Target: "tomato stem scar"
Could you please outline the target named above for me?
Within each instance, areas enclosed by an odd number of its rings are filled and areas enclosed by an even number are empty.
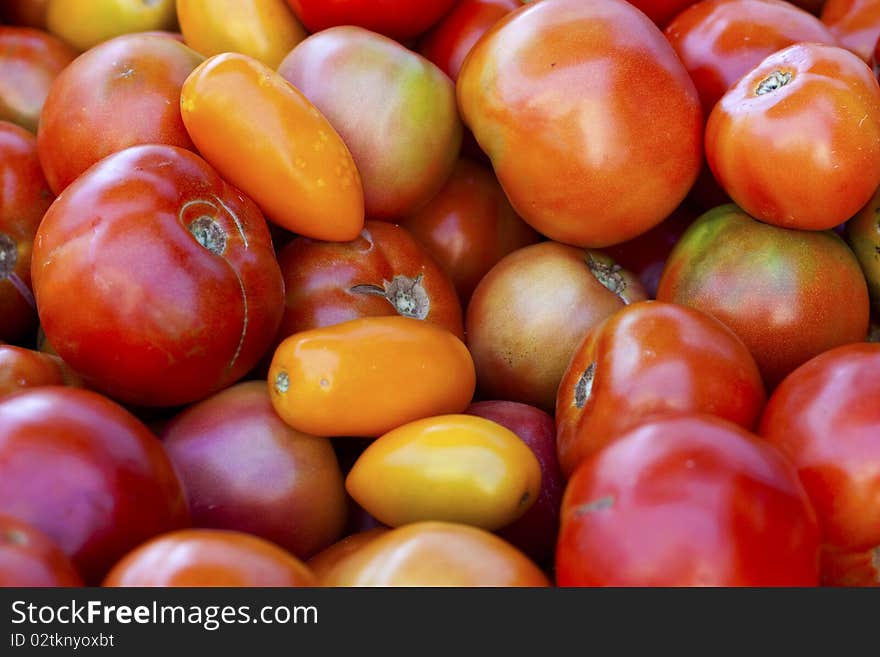
[[[627,303],[623,296],[627,286],[624,278],[621,273],[622,267],[611,260],[610,258],[604,259],[597,258],[594,254],[588,252],[586,263],[592,275],[607,289],[619,297],[626,303]]]
[[[274,383],[274,387],[276,391],[280,394],[284,394],[288,392],[290,383],[290,379],[288,373],[285,371],[281,371],[276,375]]]
[[[792,76],[791,72],[783,72],[779,70],[775,70],[768,76],[759,83],[755,90],[755,94],[760,96],[775,91],[791,82]]]
[[[420,273],[414,279],[404,275],[396,275],[391,282],[383,281],[383,287],[372,284],[360,284],[352,287],[351,292],[359,294],[366,294],[384,297],[395,309],[401,316],[424,320],[430,312],[430,300],[422,282],[424,274]]]
[[[575,406],[580,409],[584,407],[591,393],[595,372],[596,362],[590,364],[578,380],[575,386]]]
[[[211,252],[217,255],[221,255],[225,251],[227,242],[227,235],[220,225],[213,219],[206,215],[202,215],[189,224],[189,231],[200,245]]]

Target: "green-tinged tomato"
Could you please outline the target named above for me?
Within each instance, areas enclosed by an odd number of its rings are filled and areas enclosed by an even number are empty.
[[[878,190],[871,199],[846,225],[846,237],[860,264],[867,282],[870,296],[875,308],[880,307],[880,190]]]

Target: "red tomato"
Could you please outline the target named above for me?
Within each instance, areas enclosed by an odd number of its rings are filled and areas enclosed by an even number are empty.
[[[438,324],[463,339],[463,323],[461,306],[451,281],[430,254],[405,228],[385,222],[367,221],[359,237],[350,242],[326,242],[300,237],[287,244],[279,254],[279,262],[284,278],[286,298],[278,341],[297,332],[336,324],[353,319],[370,316],[399,315],[421,319]]]
[[[728,91],[711,112],[706,129],[705,153],[716,179],[739,206],[759,220],[787,228],[822,230],[842,224],[866,204],[880,184],[880,88],[870,69],[853,54],[837,47],[806,43],[793,45],[769,56]]]
[[[31,287],[31,254],[37,228],[53,198],[42,171],[37,155],[37,144],[34,136],[21,127],[0,120],[0,179],[3,183],[0,199],[0,340],[13,342],[24,341],[36,329],[37,317]]]
[[[819,19],[782,0],[702,0],[681,13],[666,27],[665,34],[682,61],[695,84],[707,117],[715,104],[733,84],[772,53],[797,42],[807,41],[830,44],[836,44],[834,36]]]
[[[57,194],[90,166],[107,155],[137,144],[166,144],[195,150],[181,118],[179,100],[182,83],[204,57],[177,40],[156,34],[132,34],[113,39],[88,50],[59,75],[46,100],[38,132],[38,142],[40,159],[51,188]]]
[[[93,392],[74,388],[49,387],[20,392],[0,399],[0,512],[26,521],[46,533],[71,559],[87,583],[94,585],[121,556],[143,541],[159,533],[188,525],[189,516],[182,488],[161,444],[142,423],[116,404]]]
[[[555,241],[598,248],[629,240],[657,225],[679,205],[694,182],[701,166],[702,116],[695,87],[677,56],[658,28],[645,15],[623,0],[588,2],[581,0],[557,0],[532,3],[507,15],[484,35],[468,55],[457,80],[458,100],[463,119],[490,158],[500,182],[517,212],[534,228]]]
[[[240,378],[255,365],[274,339],[283,308],[283,283],[265,221],[254,203],[220,179],[211,167],[192,152],[170,146],[151,145],[132,147],[102,160],[68,187],[47,212],[39,228],[32,264],[34,288],[43,330],[60,357],[96,387],[122,401],[147,406],[171,406],[198,400]]]
[[[347,25],[356,25],[401,40],[409,39],[417,36],[429,28],[443,16],[454,4],[456,0],[334,0],[330,3],[326,0],[286,0],[298,17],[311,32],[317,32],[334,26]]]
[[[0,587],[75,587],[82,586],[83,582],[70,560],[49,537],[34,527],[11,516],[0,515]]]
[[[61,359],[54,355],[10,345],[0,345],[0,397],[26,388],[68,384],[73,385],[79,385],[79,377],[67,367]]]
[[[866,62],[870,60],[871,53],[880,34],[880,0],[827,0],[822,8],[821,19],[828,27],[840,45],[854,52]]]
[[[698,0],[629,0],[630,3],[645,13],[653,21],[660,27],[664,26],[679,13],[695,3]]]
[[[816,586],[818,582],[820,536],[815,514],[793,468],[780,451],[737,426],[715,417],[689,415],[652,420],[622,435],[616,441],[583,463],[568,483],[562,505],[562,524],[556,559],[557,583],[561,586]]]

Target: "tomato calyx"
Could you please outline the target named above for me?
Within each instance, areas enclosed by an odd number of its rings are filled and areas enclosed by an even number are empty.
[[[759,82],[755,90],[755,95],[759,96],[771,93],[785,86],[791,82],[793,78],[792,73],[787,71],[775,70],[768,76]]]
[[[420,273],[414,278],[403,275],[395,275],[391,282],[384,280],[382,286],[371,284],[361,284],[353,286],[350,291],[356,294],[366,294],[380,296],[386,299],[401,316],[424,320],[428,316],[430,309],[430,299],[422,283],[424,274]]]
[[[629,300],[624,296],[627,288],[627,283],[622,273],[623,269],[620,265],[616,264],[611,258],[602,254],[596,254],[592,252],[587,252],[587,256],[586,263],[591,273],[604,287],[617,296],[625,303],[629,304]]]
[[[216,255],[222,255],[225,251],[227,243],[227,234],[217,222],[211,217],[206,215],[202,215],[189,224],[188,230],[200,245],[207,250]]]
[[[590,364],[579,378],[575,386],[575,406],[579,409],[583,409],[591,394],[596,366],[595,362]]]

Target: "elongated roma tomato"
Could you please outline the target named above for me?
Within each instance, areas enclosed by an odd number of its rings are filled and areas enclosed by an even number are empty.
[[[493,421],[470,415],[446,415],[423,419],[398,427],[370,444],[355,463],[346,480],[346,489],[359,504],[382,523],[394,527],[414,522],[432,520],[464,523],[492,530],[505,526],[523,515],[537,501],[541,483],[540,464],[531,449],[515,433]]]
[[[184,84],[181,93],[181,109],[185,127],[202,155],[229,181],[255,200],[270,221],[301,235],[333,241],[353,240],[363,227],[364,214],[363,193],[359,175],[348,148],[327,120],[306,97],[274,71],[257,60],[242,54],[226,53],[211,57],[193,71]]]
[[[399,316],[362,318],[327,327],[297,333],[284,340],[277,348],[269,370],[268,380],[274,407],[285,422],[297,429],[314,435],[377,437],[408,422],[426,417],[463,411],[471,400],[475,387],[475,373],[472,359],[464,343],[447,330],[417,319]]]

